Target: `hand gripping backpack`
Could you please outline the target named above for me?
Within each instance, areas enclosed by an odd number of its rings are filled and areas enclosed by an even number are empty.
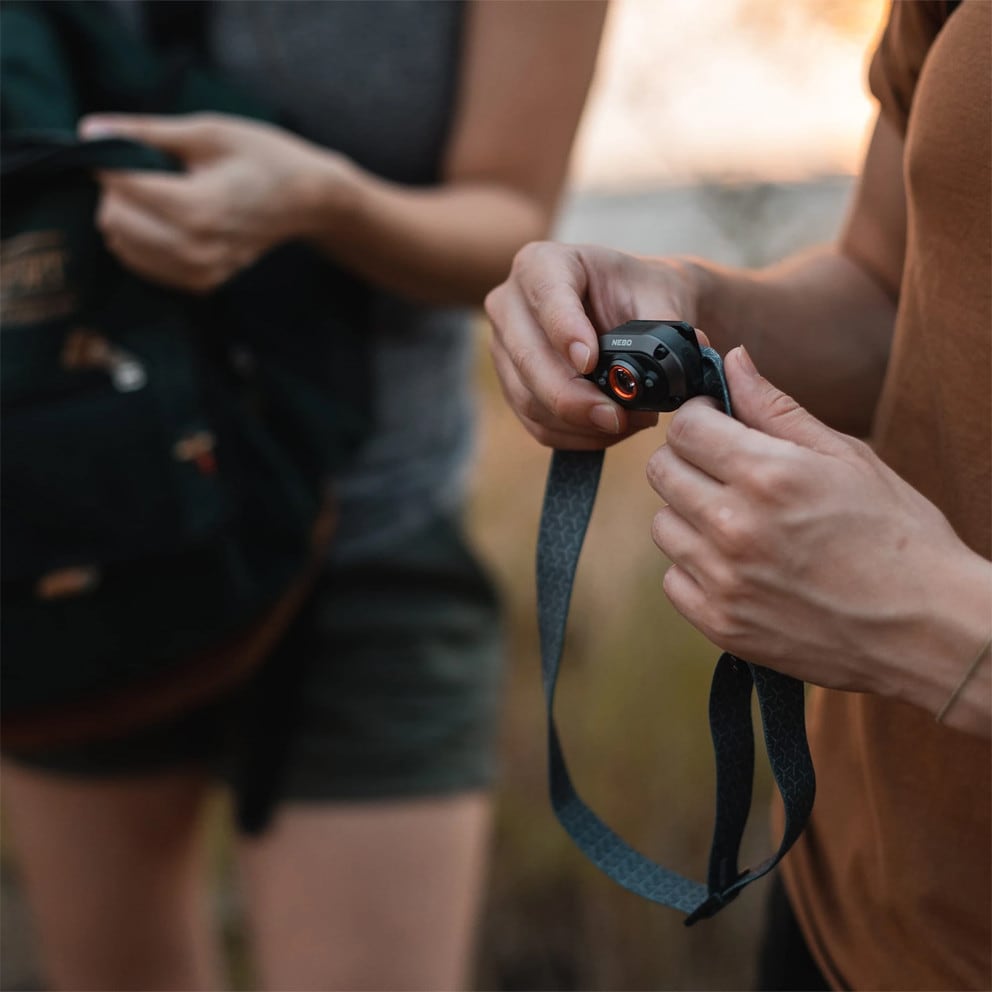
[[[82,142],[75,137],[77,119],[89,111],[187,112],[206,108],[259,117],[271,116],[223,83],[135,42],[105,4],[33,1],[0,7],[0,66],[2,82],[0,317],[2,656],[2,728],[5,748],[23,749],[112,735],[178,712],[231,686],[267,653],[304,597],[332,532],[328,482],[359,446],[370,424],[368,355],[360,335],[368,289],[301,244],[282,246],[206,300],[163,289],[126,272],[107,251],[93,222],[98,196],[93,169],[178,169],[180,165],[155,150],[119,138]]]

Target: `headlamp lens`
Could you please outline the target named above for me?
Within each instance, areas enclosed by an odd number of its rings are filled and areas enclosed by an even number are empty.
[[[613,364],[610,368],[608,374],[608,381],[610,389],[617,397],[626,401],[630,401],[636,398],[640,390],[640,383],[632,370],[623,364]]]

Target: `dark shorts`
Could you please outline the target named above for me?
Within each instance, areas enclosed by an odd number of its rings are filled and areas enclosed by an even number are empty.
[[[439,519],[381,557],[328,570],[272,658],[241,690],[176,720],[118,739],[13,758],[25,765],[82,776],[136,774],[192,765],[205,766],[233,786],[240,800],[249,807],[289,800],[373,799],[444,793],[487,787],[493,779],[502,654],[498,608],[494,590],[451,520]]]

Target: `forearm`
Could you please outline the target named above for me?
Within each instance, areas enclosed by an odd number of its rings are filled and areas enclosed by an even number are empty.
[[[817,249],[756,273],[736,272],[701,263],[689,266],[699,301],[698,322],[721,351],[745,343],[762,373],[805,406],[816,416],[845,433],[864,436],[869,430],[888,361],[905,252],[906,210],[902,175],[903,137],[885,117],[877,118],[862,172],[855,186],[851,206],[836,245]]]
[[[887,363],[895,315],[895,303],[883,287],[863,267],[835,247],[821,247],[761,271],[736,270],[693,259],[684,264],[683,270],[692,287],[691,296],[696,302],[695,321],[721,353],[744,343],[761,372],[781,389],[797,399],[818,418],[846,433],[863,436],[868,432]]]
[[[330,258],[379,286],[421,302],[480,305],[486,292],[506,275],[516,251],[527,241],[543,237],[550,222],[549,212],[533,198],[506,187],[483,183],[452,183],[431,187],[404,186],[380,179],[348,163],[331,162],[324,182],[319,168],[312,177],[298,207],[298,232],[322,249]]]
[[[122,262],[149,279],[192,292],[211,292],[285,240],[308,240],[341,265],[381,287],[422,302],[481,305],[486,292],[505,276],[519,247],[546,236],[567,169],[569,153],[593,71],[606,5],[596,0],[530,0],[525,4],[479,2],[468,3],[459,45],[458,80],[447,139],[437,150],[440,176],[436,187],[405,186],[376,176],[342,154],[272,125],[222,115],[200,114],[175,117],[104,116],[83,121],[84,135],[119,134],[159,147],[185,162],[183,174],[166,176],[132,173],[102,174],[101,227]]]

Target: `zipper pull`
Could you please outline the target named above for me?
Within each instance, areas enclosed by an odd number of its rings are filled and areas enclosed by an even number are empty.
[[[76,328],[66,338],[61,355],[61,362],[65,369],[99,369],[107,373],[115,390],[119,392],[132,392],[142,389],[148,381],[144,364],[134,355],[122,349],[112,346],[106,337],[90,329]]]

